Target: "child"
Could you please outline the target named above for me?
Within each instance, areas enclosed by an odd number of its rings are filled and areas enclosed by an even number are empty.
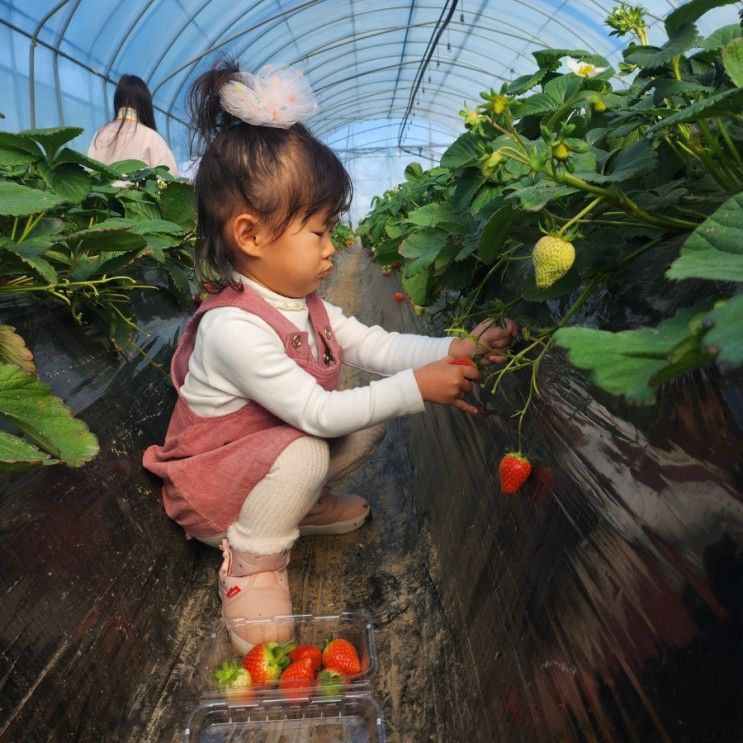
[[[311,115],[317,105],[301,72],[288,68],[267,67],[254,76],[243,73],[233,63],[222,63],[197,79],[189,97],[197,133],[206,144],[195,181],[199,229],[198,272],[215,286],[184,329],[170,368],[178,397],[163,446],[151,446],[144,454],[144,466],[162,478],[165,510],[190,536],[222,549],[224,558],[218,578],[224,620],[265,618],[292,613],[286,570],[291,546],[300,534],[338,534],[358,529],[369,515],[369,504],[359,496],[335,492],[335,486],[369,454],[383,437],[382,423],[390,418],[423,411],[425,400],[475,413],[479,410],[462,399],[479,375],[476,367],[450,363],[478,352],[488,363],[502,360],[514,326],[508,321],[508,331],[485,322],[473,330],[476,341],[389,333],[377,326],[368,327],[319,298],[317,291],[332,269],[331,228],[352,199],[350,178],[333,152],[313,137],[297,119]],[[336,391],[342,362],[387,376],[362,388]],[[236,647],[244,652],[262,639],[285,639],[277,629],[273,638],[249,624],[231,633]]]
[[[88,156],[107,164],[122,160],[133,159],[143,161],[152,168],[161,165],[167,166],[173,175],[177,175],[177,167],[172,153],[163,137],[157,132],[151,94],[144,80],[137,76],[124,74],[119,80],[114,95],[115,120],[104,125],[95,135],[88,150]]]

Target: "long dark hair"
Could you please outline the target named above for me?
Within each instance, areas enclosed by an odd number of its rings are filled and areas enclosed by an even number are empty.
[[[121,108],[128,107],[136,111],[138,119],[136,126],[140,123],[156,131],[156,126],[151,94],[144,80],[137,76],[125,74],[120,79],[115,90],[113,102],[115,117]],[[115,133],[111,139],[112,144],[116,143],[126,120],[122,118]],[[101,132],[99,131],[95,136],[96,141]]]
[[[348,210],[352,195],[352,180],[338,158],[329,148],[314,137],[304,125],[297,123],[287,129],[250,125],[223,110],[219,101],[219,89],[240,71],[236,61],[222,58],[193,83],[188,100],[193,128],[191,155],[201,159],[194,182],[197,209],[198,243],[196,267],[197,277],[215,284],[218,289],[228,285],[240,290],[241,286],[232,276],[234,270],[233,247],[225,243],[224,226],[230,217],[242,210],[249,210],[268,225],[275,240],[297,219],[308,220],[312,215],[323,212],[332,218]]]
[[[130,107],[136,111],[140,123],[156,131],[156,126],[151,94],[145,81],[138,76],[125,74],[120,79],[115,90],[113,102],[116,115],[122,107]]]

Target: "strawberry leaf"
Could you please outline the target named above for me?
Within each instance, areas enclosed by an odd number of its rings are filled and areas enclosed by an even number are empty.
[[[727,281],[743,281],[743,192],[731,197],[693,231],[682,247],[680,255],[671,265],[666,273],[667,278],[678,280],[689,278],[698,278]]]
[[[24,339],[16,332],[14,327],[4,324],[0,324],[0,363],[16,364],[28,373],[35,373],[35,365],[33,361],[33,355],[26,345]]]
[[[98,454],[98,443],[96,438],[88,429],[84,422],[74,418],[69,408],[58,398],[52,394],[50,388],[33,375],[12,364],[0,364],[0,414],[46,451],[70,466],[80,466]]]

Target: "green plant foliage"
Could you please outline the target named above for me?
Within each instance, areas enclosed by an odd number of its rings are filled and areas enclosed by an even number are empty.
[[[333,226],[331,234],[331,239],[336,250],[340,251],[350,247],[354,244],[355,234],[352,228],[340,222],[339,222]]]
[[[417,305],[436,305],[436,313],[458,334],[488,315],[500,323],[509,315],[524,327],[523,341],[502,366],[486,375],[486,384],[495,393],[508,372],[527,372],[530,377],[526,403],[518,413],[520,422],[538,391],[538,367],[555,342],[568,351],[568,359],[604,390],[644,404],[652,402],[659,385],[702,364],[717,363],[722,370],[741,365],[741,301],[720,295],[742,280],[741,247],[743,243],[743,139],[740,26],[726,26],[701,40],[694,24],[708,9],[729,3],[695,0],[679,7],[667,18],[668,41],[658,48],[649,45],[644,8],[621,3],[607,19],[614,35],[632,37],[617,71],[607,61],[580,50],[546,49],[534,53],[538,71],[481,94],[482,104],[461,111],[465,130],[442,156],[440,166],[426,171],[416,164],[408,165],[405,181],[373,200],[371,211],[358,228],[361,239],[385,272],[399,267],[404,288]],[[676,281],[691,279],[729,282],[710,286],[707,305],[671,312],[654,326],[619,330],[572,327],[584,306],[642,255],[646,263],[658,254],[658,273]],[[575,263],[550,286],[535,286],[532,249],[544,232],[574,245]],[[611,78],[631,72],[632,81],[614,88]]]
[[[91,328],[116,349],[126,353],[141,353],[134,342],[138,329],[133,316],[132,296],[135,292],[158,289],[168,291],[181,303],[190,303],[192,292],[194,221],[193,196],[191,185],[172,176],[165,167],[151,168],[136,160],[104,165],[64,146],[81,132],[79,128],[63,127],[14,133],[0,132],[0,297],[60,303],[69,308],[74,320]],[[96,453],[95,438],[33,374],[33,361],[24,341],[9,326],[0,324],[1,414],[37,445],[4,433],[0,442],[0,466],[16,468],[34,463],[80,465]]]
[[[50,389],[33,375],[12,364],[0,364],[0,414],[40,447],[42,451],[4,432],[0,440],[0,469],[19,469],[40,464],[48,465],[63,462],[72,467],[80,466],[98,453],[98,441],[82,421],[75,419],[64,403],[52,394]]]

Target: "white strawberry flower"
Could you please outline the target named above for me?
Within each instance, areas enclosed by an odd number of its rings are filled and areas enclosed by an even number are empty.
[[[589,78],[594,77],[609,68],[606,67],[598,67],[588,62],[570,57],[565,57],[564,60],[566,64],[573,73],[581,77]]]

